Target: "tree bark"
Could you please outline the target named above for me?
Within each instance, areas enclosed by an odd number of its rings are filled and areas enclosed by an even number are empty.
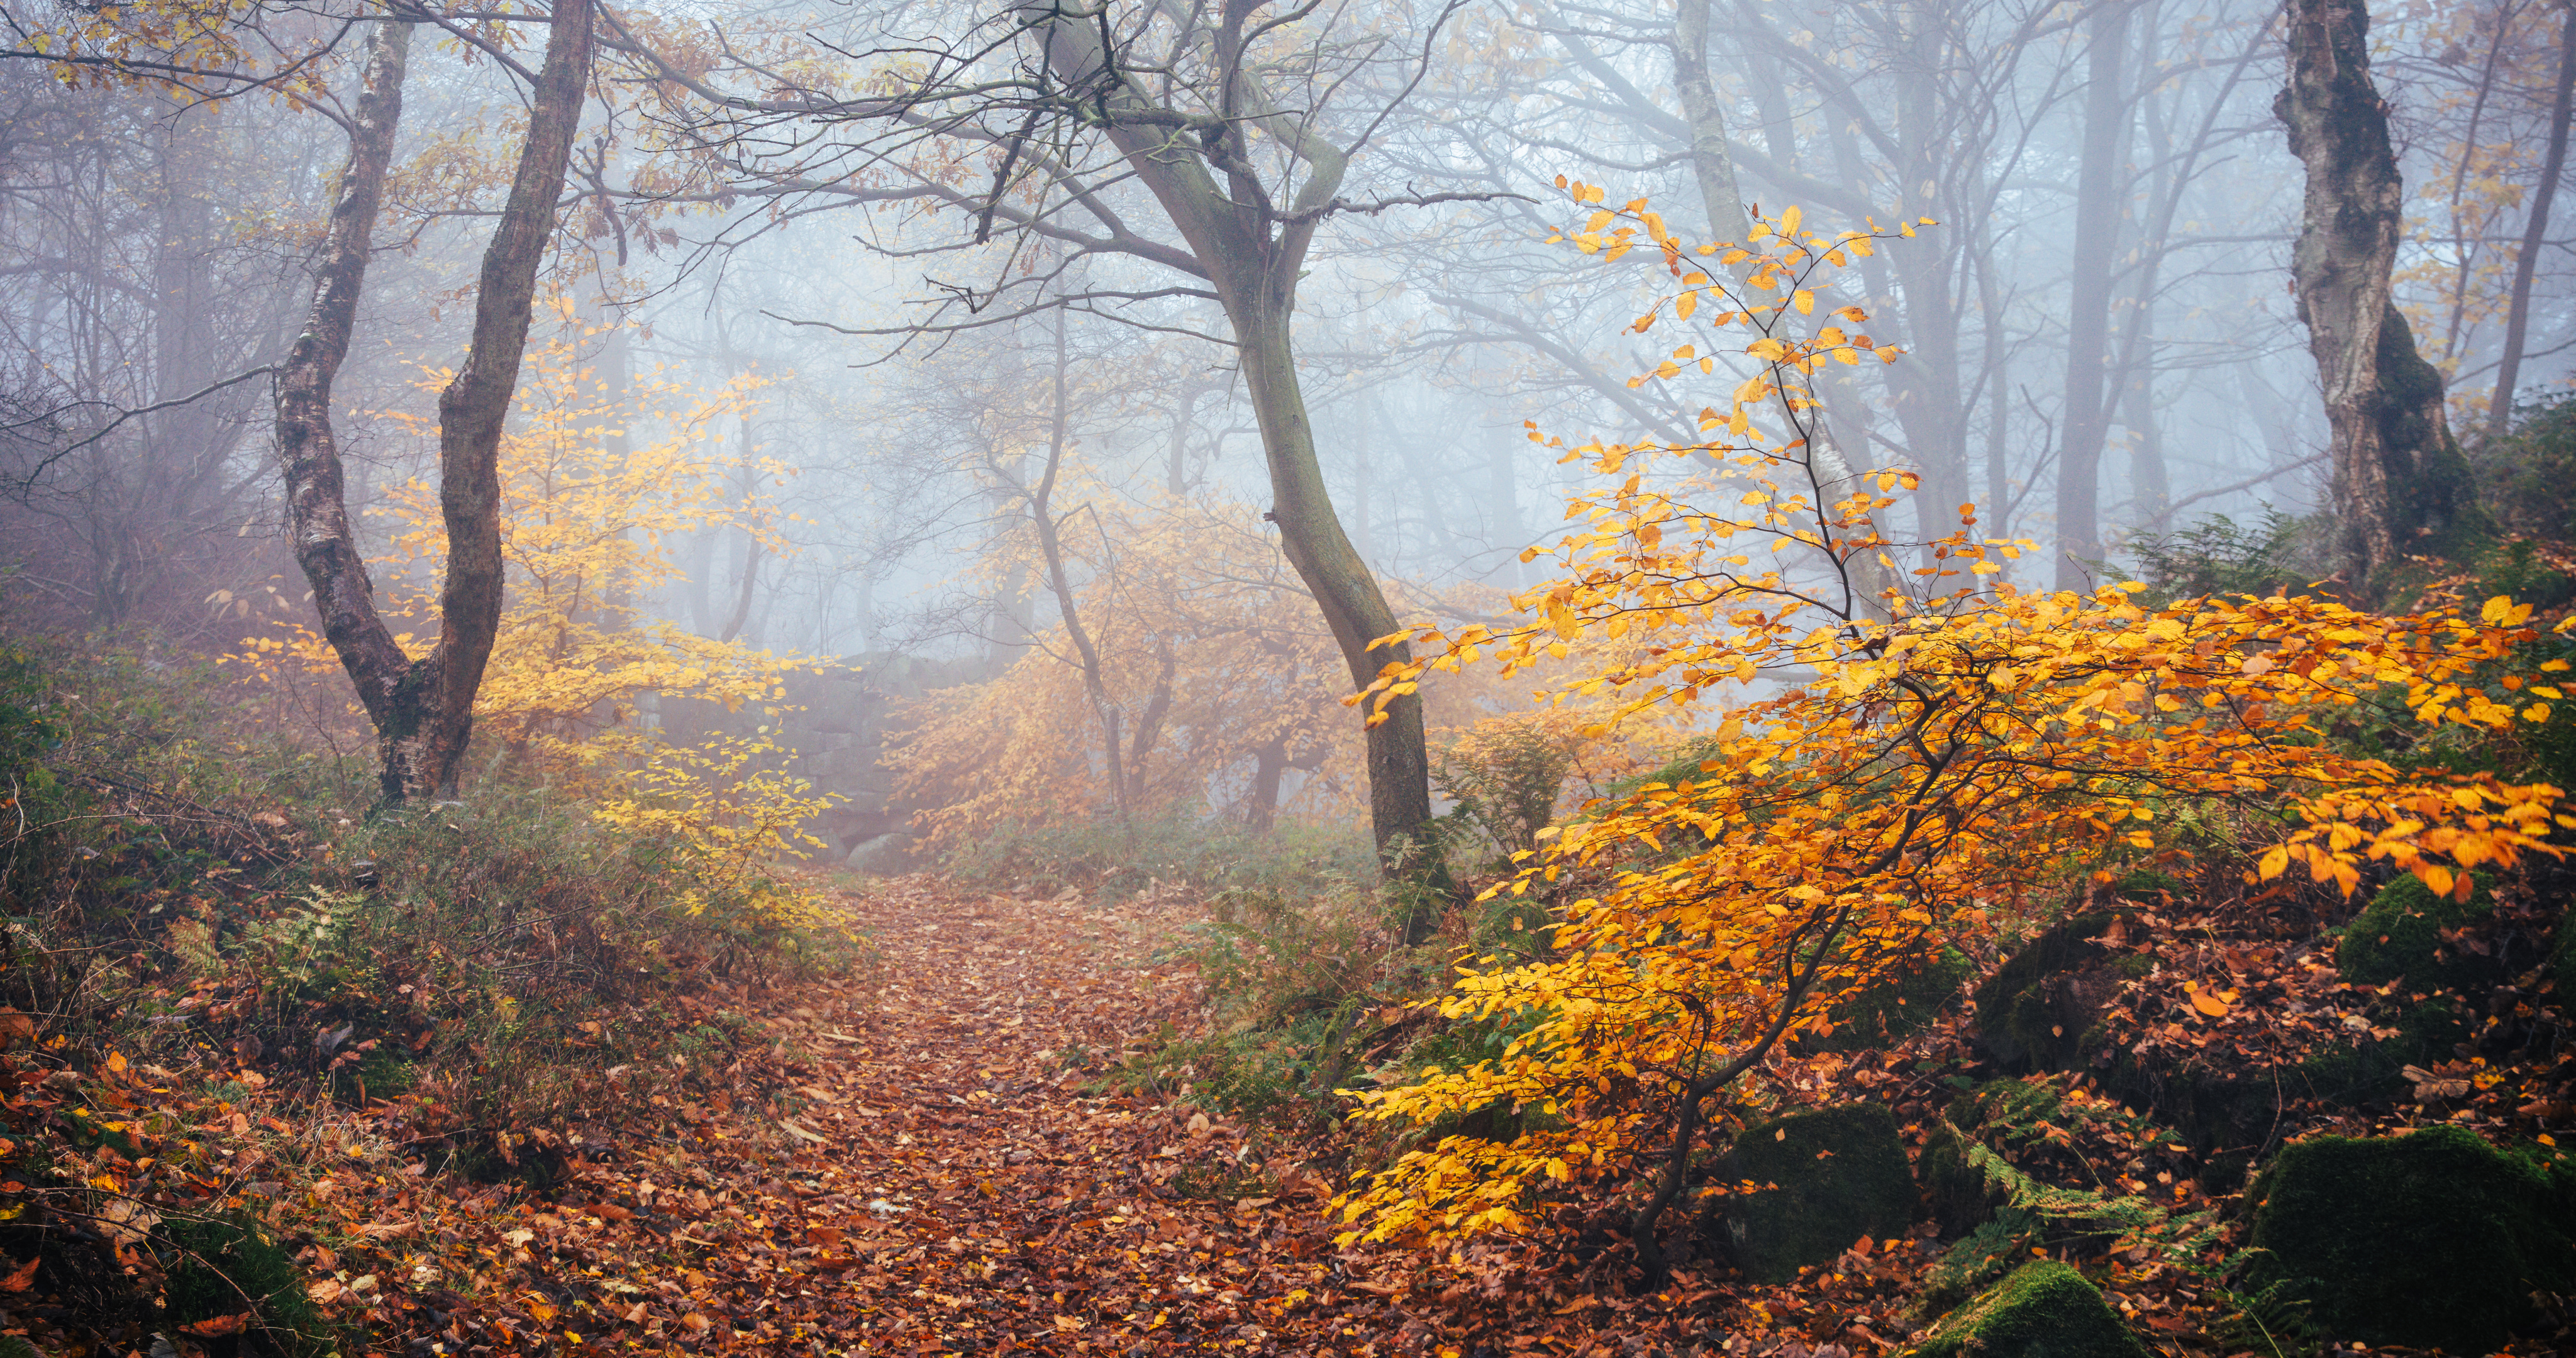
[[[497,454],[532,314],[535,274],[552,235],[555,207],[585,92],[591,53],[591,0],[559,0],[513,186],[483,264],[473,336],[465,362],[441,397],[441,505],[448,536],[447,576],[441,595],[441,638],[428,656],[414,661],[393,638],[375,607],[372,584],[347,516],[344,476],[330,419],[330,388],[347,350],[399,117],[409,41],[408,24],[383,22],[372,36],[362,91],[353,110],[351,154],[318,264],[314,304],[278,383],[277,420],[296,555],[315,593],[324,628],[379,736],[382,795],[389,804],[424,795],[453,796],[472,725],[472,705],[497,632],[503,591]]]
[[[418,723],[414,665],[376,612],[370,578],[345,507],[345,478],[329,410],[333,382],[347,352],[400,115],[411,30],[407,23],[387,21],[371,32],[361,91],[352,110],[350,156],[340,181],[316,267],[315,294],[304,329],[293,345],[277,384],[276,419],[294,553],[312,589],[323,629],[379,735],[383,799],[397,803],[408,791],[397,744]]]
[[[528,131],[508,197],[481,268],[473,333],[466,358],[440,398],[441,507],[449,544],[441,603],[442,630],[428,682],[415,781],[452,797],[472,725],[472,705],[497,634],[504,589],[497,454],[520,370],[533,305],[536,275],[553,236],[557,207],[586,92],[593,45],[592,0],[556,0],[544,63],[534,82]]]
[[[2412,551],[2449,549],[2479,522],[2467,466],[2447,428],[2442,375],[2421,358],[2405,321],[2390,300],[2392,267],[2402,232],[2402,187],[2388,133],[2387,109],[2369,73],[2365,0],[2291,0],[2288,29],[2289,79],[2273,107],[2306,171],[2302,230],[2291,257],[2300,317],[2309,329],[2331,431],[2334,512],[2345,585],[2365,600],[2383,596],[2392,570]]]
[[[2088,57],[2085,131],[2080,157],[2071,271],[2063,431],[2058,465],[2056,585],[2062,589],[2084,589],[2090,575],[2086,563],[2106,555],[2099,524],[2100,464],[2113,402],[2106,381],[2114,267],[2124,193],[2124,160],[2131,126],[2130,105],[2122,91],[2130,6],[2119,2],[2093,16]]]
[[[2501,435],[2507,430],[2527,334],[2537,259],[2544,245],[2553,200],[2564,172],[2576,94],[2576,0],[2561,0],[2564,11],[2558,69],[2546,153],[2515,265],[2503,350],[2487,422],[2489,435]]]

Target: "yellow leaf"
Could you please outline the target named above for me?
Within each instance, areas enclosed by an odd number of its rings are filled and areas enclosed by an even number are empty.
[[[1813,314],[1815,302],[1813,291],[1801,289],[1793,292],[1792,303],[1801,314]]]

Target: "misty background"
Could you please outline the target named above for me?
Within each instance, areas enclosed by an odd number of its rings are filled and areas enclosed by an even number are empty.
[[[1050,641],[1062,621],[1023,508],[1054,447],[1088,512],[1064,520],[1079,577],[1105,577],[1136,524],[1195,510],[1257,534],[1271,494],[1251,401],[1213,294],[1045,215],[999,232],[972,207],[995,162],[821,109],[891,73],[1019,62],[976,8],[865,0],[810,9],[719,3],[623,14],[618,31],[762,106],[691,115],[684,81],[609,41],[577,145],[531,345],[562,344],[598,404],[590,437],[620,449],[671,435],[669,393],[757,379],[744,408],[689,430],[741,506],[764,505],[783,548],[729,523],[671,537],[683,574],[626,602],[685,631],[795,656],[841,685],[790,690],[810,710],[991,680]],[[2250,528],[2324,503],[2327,424],[2289,273],[2304,181],[2270,107],[2285,78],[2280,8],[2268,3],[1883,3],[1812,9],[1763,0],[1715,0],[1705,53],[1743,195],[1765,217],[1797,205],[1813,230],[1932,221],[1839,277],[1901,361],[1843,370],[1824,394],[1853,462],[1919,470],[1925,487],[1892,536],[1937,537],[1973,501],[1981,535],[2037,540],[2018,580],[2047,585],[2063,559],[2133,570],[2140,545],[2224,515]],[[1530,438],[1684,441],[1730,378],[1638,384],[1676,337],[1627,329],[1672,282],[1644,251],[1619,265],[1548,242],[1582,216],[1560,177],[1650,202],[1686,240],[1741,239],[1745,223],[1711,221],[1692,176],[1669,5],[1392,2],[1310,18],[1345,63],[1303,87],[1363,123],[1339,210],[1320,217],[1294,300],[1297,363],[1329,492],[1354,545],[1410,617],[1536,584],[1582,470]],[[353,18],[320,5],[258,11],[252,48],[310,55],[308,84],[195,76],[184,91],[62,70],[29,46],[60,14],[10,0],[16,58],[0,62],[0,582],[12,625],[102,632],[206,656],[310,612],[285,536],[266,368],[294,346],[344,137]],[[2371,35],[2409,198],[2395,294],[2473,456],[2491,416],[2506,317],[2563,70],[2560,9],[2533,0],[2381,5]],[[388,497],[436,469],[428,374],[464,352],[476,269],[525,119],[522,81],[543,34],[505,15],[459,13],[418,36],[388,199],[336,409],[360,532],[391,542]],[[2515,400],[2554,400],[2576,362],[2576,266],[2564,212],[2539,240]],[[827,786],[884,800],[875,717],[807,742]],[[1288,741],[1201,776],[1210,810],[1322,766]],[[1152,241],[1172,231],[1107,156],[1101,208]],[[1293,671],[1318,691],[1348,689],[1328,663]],[[1294,609],[1293,573],[1265,580],[1271,609]],[[645,702],[646,722],[715,721]],[[2090,525],[2066,490],[2091,480]]]

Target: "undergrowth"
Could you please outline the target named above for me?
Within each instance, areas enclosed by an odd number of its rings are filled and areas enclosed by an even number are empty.
[[[585,804],[551,788],[487,771],[465,800],[368,813],[373,769],[281,740],[228,740],[222,686],[204,672],[123,652],[0,639],[0,1047],[23,1042],[0,1163],[14,1199],[0,1225],[0,1250],[91,1281],[97,1314],[150,1323],[156,1289],[176,1324],[229,1295],[273,1352],[322,1353],[338,1341],[310,1327],[301,1292],[270,1297],[279,1259],[257,1217],[143,1207],[146,1184],[206,1171],[132,1158],[178,1132],[197,1155],[221,1140],[230,1172],[256,1166],[281,1184],[397,1157],[490,1179],[548,1184],[578,1149],[578,1124],[735,1064],[751,1033],[719,1000],[722,990],[779,982],[857,960],[856,940],[794,931],[777,922],[778,880],[703,881],[674,845],[604,825]]]

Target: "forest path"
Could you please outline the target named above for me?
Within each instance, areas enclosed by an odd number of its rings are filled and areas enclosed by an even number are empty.
[[[1326,1340],[1330,1255],[1322,1179],[1291,1169],[1283,1201],[1242,1172],[1238,1136],[1158,1099],[1087,1093],[1107,1061],[1165,1021],[1186,1022],[1199,997],[1188,966],[1155,957],[1192,918],[1147,901],[1100,909],[1076,900],[981,895],[929,878],[899,878],[843,900],[881,954],[872,977],[779,987],[757,1017],[773,1035],[770,1096],[675,1106],[664,1152],[637,1145],[587,1162],[559,1196],[571,1225],[630,1240],[682,1265],[663,1296],[609,1303],[627,1338],[703,1351],[883,1353],[1251,1353],[1387,1351],[1355,1336]],[[1365,1291],[1351,1300],[1372,1313],[1383,1305]]]

